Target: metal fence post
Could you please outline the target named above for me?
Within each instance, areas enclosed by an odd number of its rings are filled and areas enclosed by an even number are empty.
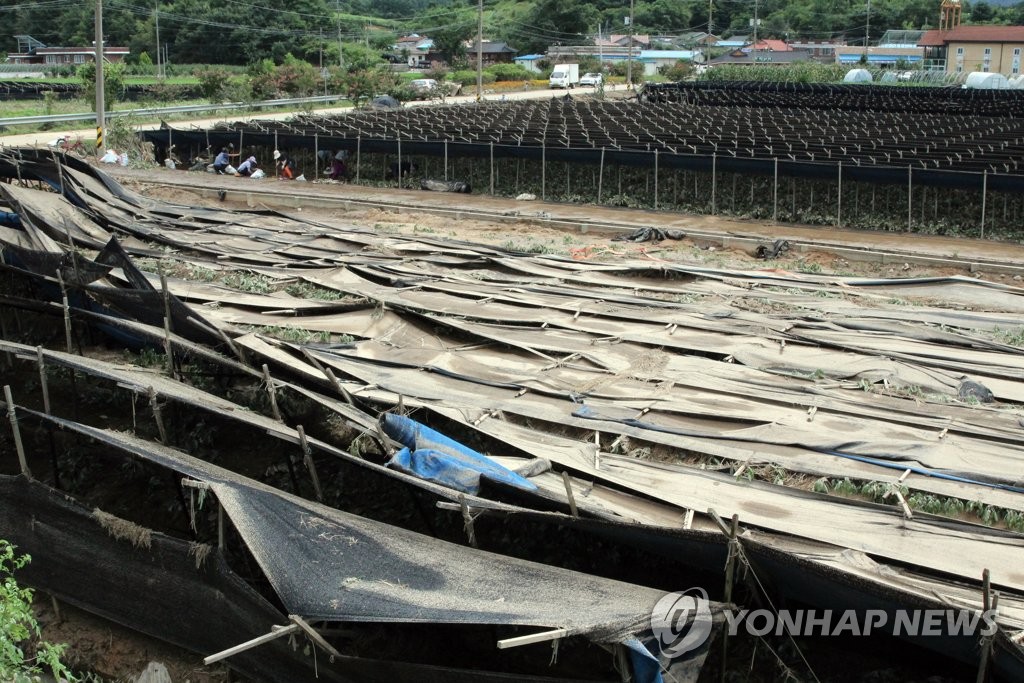
[[[320,176],[319,163],[319,153],[318,138],[318,134],[314,134],[314,141],[315,161],[314,159],[315,174],[314,178],[318,180]]]
[[[605,148],[602,146],[601,151],[599,173],[598,184],[597,199],[597,203],[600,204],[602,199],[603,179],[603,175],[605,155]]]
[[[654,209],[658,210],[658,181],[659,159],[659,153],[658,149],[654,149]]]
[[[397,176],[398,187],[401,188],[402,186],[402,159],[401,148],[400,133],[398,133],[397,142],[397,155],[398,159]]]
[[[987,194],[987,169],[983,171],[982,197],[981,216],[981,238],[984,239],[985,229]]]
[[[541,195],[542,201],[546,199],[546,141],[542,139],[542,156]]]
[[[712,183],[711,206],[711,214],[716,216],[717,186],[717,177],[716,172],[717,168],[717,155],[715,152],[712,156]]]
[[[773,222],[777,222],[778,214],[778,160],[777,156],[774,160],[774,173],[773,196]]]
[[[838,182],[837,205],[837,228],[840,228],[842,224],[842,164],[841,160],[838,165]]]
[[[444,142],[444,179],[447,183],[448,179],[448,142],[446,139]]]
[[[494,173],[494,143],[490,141],[490,193],[493,197],[494,193],[494,186],[495,182]]]
[[[908,232],[912,230],[912,166],[908,166],[908,219],[907,228]]]
[[[357,185],[360,179],[361,139],[361,134],[357,138],[356,163],[356,174],[355,178]]]

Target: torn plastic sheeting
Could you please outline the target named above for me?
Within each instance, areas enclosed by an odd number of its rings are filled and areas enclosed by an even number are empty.
[[[466,493],[475,494],[479,491],[481,476],[527,491],[536,491],[538,487],[534,483],[460,443],[434,430],[404,416],[388,413],[382,417],[382,425],[386,434],[405,446],[388,461],[388,466]]]

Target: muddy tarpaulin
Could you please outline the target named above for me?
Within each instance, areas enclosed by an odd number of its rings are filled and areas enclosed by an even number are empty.
[[[274,625],[286,623],[288,619],[235,574],[215,548],[175,539],[81,506],[62,493],[20,477],[0,476],[0,536],[17,546],[17,552],[32,555],[32,562],[18,572],[18,579],[61,600],[124,626],[194,652],[197,667],[202,657],[268,633]],[[463,669],[391,660],[344,656],[330,660],[305,654],[279,639],[231,657],[230,666],[252,680],[288,683],[307,683],[313,679],[334,683],[393,683],[397,681],[420,681],[424,683],[511,683],[515,681],[574,683],[568,679]]]
[[[582,635],[595,642],[619,643],[649,629],[651,610],[664,592],[468,548],[353,515],[299,498],[179,452],[126,435],[53,418],[54,423],[210,485],[224,509],[289,612],[321,621],[411,622],[519,625],[567,629],[569,635]],[[711,610],[716,615],[722,608],[713,602]]]

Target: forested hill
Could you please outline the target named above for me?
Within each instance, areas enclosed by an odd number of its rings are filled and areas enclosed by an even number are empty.
[[[413,31],[447,40],[473,37],[476,29],[476,3],[463,0],[445,3],[428,0],[176,0],[145,5],[135,0],[104,0],[105,35],[109,44],[129,46],[135,58],[145,52],[155,59],[156,25],[159,16],[161,44],[167,44],[171,63],[215,63],[246,64],[266,57],[279,61],[288,53],[314,62],[336,63],[340,42],[360,43],[373,49],[387,49],[401,33]],[[939,0],[872,0],[869,23],[866,0],[756,0],[761,36],[821,40],[839,38],[862,43],[868,22],[872,39],[877,40],[885,30],[935,27],[939,12]],[[600,28],[606,33],[622,33],[628,6],[623,0],[484,0],[486,38],[505,41],[521,52],[542,51],[552,44],[575,44],[593,36]],[[29,34],[49,45],[88,45],[92,42],[94,5],[91,0],[0,0],[0,52],[16,51],[15,34]],[[674,35],[708,29],[708,0],[635,0],[635,24],[637,32]],[[718,35],[748,34],[755,9],[755,0],[713,0],[712,31]],[[991,1],[965,2],[964,23],[1024,24],[1024,3],[1003,6]]]

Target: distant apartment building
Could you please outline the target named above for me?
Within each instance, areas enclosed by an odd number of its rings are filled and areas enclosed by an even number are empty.
[[[965,26],[961,25],[945,30],[932,30],[925,32],[918,44],[924,49],[924,57],[930,68],[944,71],[949,74],[968,73],[976,71],[998,73],[1009,76],[1022,74],[1022,53],[1024,49],[1024,26],[985,26],[979,25]]]

